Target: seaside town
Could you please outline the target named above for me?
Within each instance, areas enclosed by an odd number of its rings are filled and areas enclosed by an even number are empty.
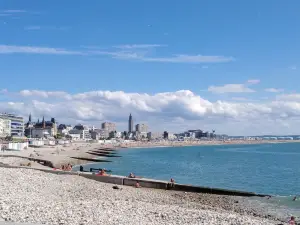
[[[81,124],[73,125],[58,124],[55,118],[33,121],[31,114],[25,123],[23,117],[12,114],[3,113],[0,117],[1,150],[0,161],[0,192],[4,195],[0,195],[0,221],[37,222],[44,224],[105,224],[131,224],[139,224],[140,218],[123,213],[118,216],[110,216],[110,212],[116,215],[120,210],[128,212],[132,215],[143,215],[144,224],[170,224],[175,220],[184,224],[197,224],[197,221],[202,221],[206,224],[276,224],[286,219],[276,213],[272,213],[261,207],[249,204],[246,196],[270,197],[249,192],[227,190],[208,188],[208,192],[201,187],[179,184],[172,178],[168,181],[153,180],[135,175],[136,170],[127,177],[119,176],[108,169],[98,167],[104,162],[112,162],[113,158],[118,156],[119,150],[128,148],[167,147],[198,145],[231,144],[248,143],[297,141],[297,137],[284,137],[280,138],[264,137],[230,137],[216,134],[214,130],[210,132],[204,132],[199,129],[176,134],[166,131],[159,133],[152,133],[146,124],[134,124],[133,117],[130,113],[128,120],[128,130],[123,132],[117,131],[116,124],[109,122],[103,122],[100,128],[90,127]],[[85,166],[91,163],[96,164],[87,170]],[[161,189],[171,190],[163,193]],[[230,222],[223,223],[225,219]],[[139,202],[142,197],[143,203]]]
[[[234,142],[251,141],[300,140],[299,136],[285,136],[281,137],[267,136],[246,137],[242,136],[238,137],[230,137],[224,134],[216,134],[214,129],[210,132],[199,129],[193,129],[176,133],[172,133],[168,131],[156,132],[151,132],[148,124],[140,123],[134,124],[134,119],[131,113],[128,120],[128,130],[124,131],[118,130],[116,123],[110,122],[102,122],[101,127],[89,126],[82,124],[71,125],[62,123],[58,124],[55,118],[43,118],[33,121],[31,113],[28,117],[27,121],[21,116],[14,114],[4,113],[0,113],[0,131],[1,149],[5,148],[19,150],[29,145],[35,146],[46,145],[54,145],[72,141],[80,141],[95,142],[104,144],[112,144],[115,146],[121,145],[134,146],[149,144],[157,145],[159,143],[162,145],[170,145],[188,143],[192,144],[196,142],[207,143],[204,141],[223,141]]]

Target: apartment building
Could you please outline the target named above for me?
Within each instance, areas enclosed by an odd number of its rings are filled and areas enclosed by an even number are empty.
[[[104,130],[107,130],[109,133],[113,131],[116,131],[116,124],[114,123],[109,122],[105,122],[101,124],[101,128]]]
[[[10,120],[11,132],[11,136],[24,136],[24,121],[23,117],[15,115],[16,114],[0,113],[0,118],[6,120]]]

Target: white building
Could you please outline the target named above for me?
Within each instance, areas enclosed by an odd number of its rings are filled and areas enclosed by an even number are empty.
[[[15,115],[15,114],[0,113],[0,118],[8,120],[10,120],[11,126],[10,124],[11,130],[11,136],[24,136],[24,121],[23,117]]]
[[[91,138],[95,140],[104,139],[108,138],[109,136],[109,131],[104,129],[95,129],[95,130],[91,132]]]
[[[7,119],[4,119],[0,118],[0,137],[4,137],[11,136],[11,121]]]
[[[80,139],[91,139],[91,134],[88,127],[86,126],[84,126],[80,124],[79,124],[75,126],[74,127],[73,129],[69,131],[69,135],[73,138],[75,138],[80,137]]]
[[[70,133],[68,132],[74,128],[70,125],[61,124],[59,125],[57,130],[59,134],[64,135],[66,135]]]

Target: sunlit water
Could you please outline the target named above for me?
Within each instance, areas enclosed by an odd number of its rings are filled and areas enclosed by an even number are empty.
[[[267,201],[282,205],[288,205],[294,208],[300,208],[300,143],[287,143],[283,144],[238,145],[203,146],[181,147],[151,148],[133,149],[122,149],[117,151],[121,158],[109,158],[114,162],[97,164],[89,164],[84,167],[87,171],[90,167],[97,168],[104,168],[112,170],[114,174],[123,175],[127,175],[132,172],[139,176],[165,180],[169,180],[172,176],[179,183],[249,191],[279,196]],[[291,201],[294,195],[299,195],[299,201]]]

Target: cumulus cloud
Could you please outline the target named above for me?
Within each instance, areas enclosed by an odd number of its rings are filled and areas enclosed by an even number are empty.
[[[261,134],[280,133],[285,132],[290,134],[297,131],[300,124],[300,95],[282,95],[272,100],[261,102],[258,101],[252,102],[243,99],[243,101],[210,101],[188,90],[181,90],[174,92],[166,92],[153,94],[141,93],[128,93],[121,91],[95,91],[72,94],[62,91],[23,90],[13,94],[8,91],[1,93],[7,95],[9,100],[0,102],[0,107],[3,112],[13,112],[27,117],[31,112],[34,118],[45,116],[46,118],[55,117],[61,123],[70,123],[74,124],[80,122],[90,125],[94,125],[98,126],[102,121],[112,121],[116,122],[119,130],[125,130],[129,113],[133,114],[135,123],[142,121],[147,121],[152,131],[161,131],[166,130],[179,132],[188,129],[215,129],[220,133],[225,133],[234,135]]]
[[[251,89],[244,84],[226,84],[222,86],[210,86],[208,89],[209,92],[221,94],[226,93],[250,93],[255,92],[255,90]]]

